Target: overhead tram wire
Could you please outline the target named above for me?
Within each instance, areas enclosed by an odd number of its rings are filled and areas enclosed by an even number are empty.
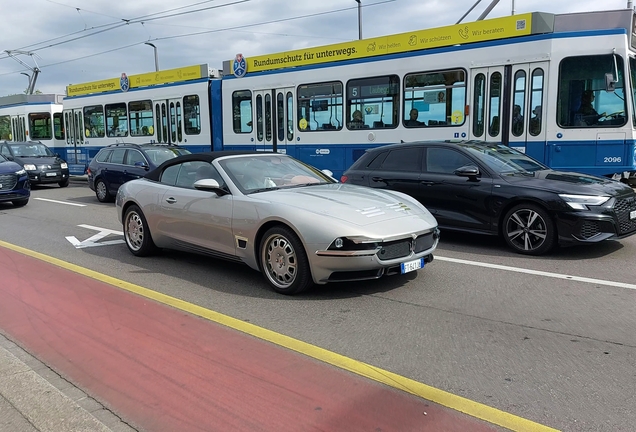
[[[233,30],[244,28],[253,27],[284,21],[288,21],[330,14],[355,9],[357,9],[357,6],[346,8],[303,15],[292,17],[249,24],[244,25],[193,33],[156,38],[112,49],[98,53],[86,55],[77,58],[44,65],[40,66],[40,69],[47,67],[51,67],[70,62],[84,59],[128,48],[148,42],[162,40],[166,40],[199,35],[202,34]],[[386,0],[364,5],[363,7],[369,7],[396,1],[397,0]],[[10,75],[21,72],[19,71],[0,74],[0,76]]]
[[[132,24],[143,23],[149,20],[157,20],[197,12],[228,6],[252,0],[244,0],[237,2],[197,9],[164,16],[155,16],[211,2],[216,0],[206,0],[188,5],[149,14],[130,19],[111,17],[113,16],[98,13],[89,10],[47,0],[52,3],[70,7],[74,9],[81,10],[91,13],[107,16],[118,19],[118,21],[93,27],[91,29],[97,29],[107,27],[107,29],[102,30],[71,39],[30,50],[33,52],[75,41],[83,38],[88,37],[118,28],[127,25]],[[87,31],[87,29],[83,29],[72,33],[22,47],[17,50],[24,50],[28,48],[49,43],[63,38]],[[7,54],[0,55],[0,60],[10,58]]]

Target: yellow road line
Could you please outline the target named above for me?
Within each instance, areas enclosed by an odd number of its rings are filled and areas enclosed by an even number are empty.
[[[427,385],[399,375],[278,333],[184,301],[71,263],[0,240],[0,246],[91,278],[167,305],[286,348],[337,367],[392,387],[496,425],[515,431],[555,431],[557,430],[540,424],[468,399]]]

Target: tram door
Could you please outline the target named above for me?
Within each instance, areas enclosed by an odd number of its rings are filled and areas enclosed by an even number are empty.
[[[255,91],[254,94],[254,99],[256,126],[253,130],[253,139],[257,150],[274,151],[282,153],[287,153],[287,144],[292,144],[294,139],[294,117],[295,113],[294,102],[294,87],[276,89]]]
[[[11,116],[12,130],[12,141],[26,141],[28,138],[28,133],[27,133],[25,117],[24,115],[19,115],[15,116]]]
[[[504,96],[504,66],[493,67],[477,68],[471,70],[472,80],[471,130],[470,135],[471,139],[483,140],[494,142],[502,142],[502,120],[505,119],[502,108],[506,106],[503,102]]]
[[[84,164],[87,162],[82,154],[82,148],[84,145],[85,134],[83,124],[83,117],[81,109],[71,109],[63,111],[65,139],[66,139],[66,159],[69,164]]]
[[[181,99],[177,98],[173,99],[157,100],[153,101],[155,114],[155,128],[156,142],[161,143],[169,143],[177,145],[181,145],[184,141],[183,132],[183,108]]]
[[[546,80],[548,68],[548,62],[536,62],[511,66],[511,89],[509,135],[508,145],[524,151],[528,150],[534,156],[542,160],[541,154],[534,154],[537,150],[542,154],[543,143],[545,139],[545,123],[544,119],[546,114],[544,96],[547,84]],[[536,149],[532,148],[532,141],[541,142]]]

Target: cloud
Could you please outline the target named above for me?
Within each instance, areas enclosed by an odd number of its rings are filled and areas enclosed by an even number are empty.
[[[19,7],[3,8],[3,36],[0,46],[0,95],[22,93],[29,82],[20,72],[30,72],[2,51],[21,49],[34,52],[36,57],[18,56],[29,65],[38,64],[41,69],[36,88],[46,93],[64,93],[66,85],[116,77],[124,72],[130,75],[154,70],[154,52],[143,42],[150,41],[157,46],[160,69],[207,63],[211,67],[221,69],[223,61],[231,59],[238,53],[251,56],[348,41],[358,39],[358,20],[357,3],[353,0],[322,0],[318,2],[298,2],[287,0],[217,0],[210,1],[196,0],[165,1],[161,0],[137,0],[133,2],[115,2],[108,0],[20,0]],[[362,31],[365,38],[454,24],[476,1],[472,0],[395,0],[387,3],[382,0],[362,0]],[[588,11],[599,7],[598,1],[558,2],[543,0],[516,1],[516,13],[539,11],[558,13]],[[502,1],[492,11],[488,17],[510,15],[511,2]],[[604,9],[626,8],[626,0],[605,0]],[[490,2],[485,0],[464,21],[476,20]],[[171,18],[155,19],[166,14],[174,14]],[[199,9],[194,13],[183,13]],[[291,18],[312,15],[305,18]]]

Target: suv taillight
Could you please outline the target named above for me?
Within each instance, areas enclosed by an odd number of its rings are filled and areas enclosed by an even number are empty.
[[[345,175],[342,175],[340,179],[341,184],[342,183],[345,183],[348,179],[349,178]]]

